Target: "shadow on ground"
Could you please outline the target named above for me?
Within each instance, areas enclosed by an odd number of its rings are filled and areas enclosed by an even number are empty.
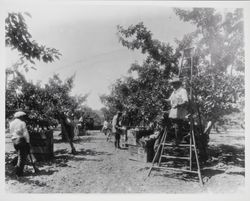
[[[88,143],[92,141],[93,141],[93,139],[97,140],[92,136],[82,136],[80,137],[75,137],[75,139],[73,141],[74,144],[84,143]],[[63,140],[60,138],[54,138],[53,141],[55,143],[68,143],[68,141],[64,140]]]
[[[31,171],[25,171],[24,175],[25,176],[18,179],[19,182],[22,182],[30,184],[35,184],[40,186],[44,186],[47,184],[37,184],[38,181],[35,181],[28,178],[29,176],[42,175],[51,175],[59,170],[55,170],[56,167],[69,167],[68,162],[71,161],[93,161],[100,162],[104,160],[102,159],[88,158],[86,157],[89,156],[111,155],[110,153],[106,152],[100,152],[90,149],[82,149],[78,150],[76,155],[71,154],[65,149],[61,149],[54,152],[54,157],[51,159],[47,161],[36,161],[35,166],[39,169],[39,173],[34,173]],[[17,179],[14,173],[14,165],[11,163],[16,155],[13,150],[12,152],[6,153],[5,156],[5,171],[6,181],[11,180],[17,180]],[[32,166],[29,162],[27,163],[30,168],[30,170]],[[49,167],[53,167],[53,169],[51,168]],[[46,167],[45,169],[43,168]]]
[[[226,173],[231,174],[245,175],[244,170],[245,169],[241,170],[245,167],[245,149],[241,146],[237,146],[220,144],[216,146],[214,145],[209,147],[209,155],[210,159],[206,163],[201,165],[201,172],[202,178],[206,178],[206,180],[214,176]],[[187,181],[199,181],[198,174],[191,173],[179,172],[157,168],[157,164],[155,164],[151,174],[155,176],[163,176],[169,178],[173,178],[182,180]],[[167,163],[167,167],[179,168],[188,167],[187,163],[175,161],[176,162],[169,161]],[[230,172],[230,173],[226,171],[229,166],[238,167],[241,169],[238,172]],[[138,171],[144,171],[148,172],[152,164],[149,164],[149,167],[140,168]],[[196,167],[196,163],[193,163],[194,171]],[[164,162],[162,165],[164,166]]]
[[[210,158],[206,164],[204,165],[209,166],[214,166],[218,164],[218,163],[222,163],[226,165],[231,165],[241,167],[245,167],[245,148],[242,146],[237,146],[221,144],[220,145],[214,146],[214,145],[209,147],[209,154]]]
[[[77,155],[86,155],[93,156],[108,155],[112,155],[112,154],[107,152],[97,151],[90,149],[79,149],[81,150],[77,150]]]
[[[34,177],[34,176],[43,175],[51,175],[55,172],[57,172],[57,170],[41,170],[37,173],[31,172],[34,170],[25,171],[24,176],[22,177],[16,177],[14,169],[14,167],[11,163],[11,159],[8,158],[8,155],[7,157],[7,161],[5,164],[5,180],[8,181],[10,180],[15,181],[22,183],[33,185],[41,187],[47,186],[45,182],[40,182],[39,180],[35,180]],[[32,176],[31,178],[29,177]]]

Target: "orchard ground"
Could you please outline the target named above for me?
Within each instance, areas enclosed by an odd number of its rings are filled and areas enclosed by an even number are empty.
[[[46,162],[42,162],[36,163],[40,170],[37,174],[33,172],[33,168],[29,165],[25,167],[25,176],[21,178],[16,179],[13,173],[13,167],[10,162],[15,155],[14,149],[8,133],[6,135],[5,176],[5,188],[6,192],[15,193],[212,193],[225,193],[244,192],[245,174],[245,145],[244,130],[230,130],[219,133],[211,133],[210,138],[210,154],[211,158],[207,165],[203,167],[202,172],[204,183],[203,188],[199,184],[198,179],[195,175],[191,175],[162,171],[153,171],[150,176],[145,180],[151,164],[130,160],[128,150],[115,150],[113,143],[107,142],[105,136],[98,131],[91,132],[86,136],[82,136],[75,140],[75,145],[78,155],[71,155],[69,144],[60,141],[58,135],[58,131],[54,132],[54,159]]]

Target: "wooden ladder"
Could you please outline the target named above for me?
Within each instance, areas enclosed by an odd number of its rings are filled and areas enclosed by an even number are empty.
[[[171,143],[166,143],[167,131],[167,127],[165,127],[163,135],[161,139],[161,141],[157,149],[157,151],[153,159],[152,164],[152,165],[147,176],[149,177],[153,169],[153,168],[157,168],[162,169],[174,171],[180,171],[185,172],[198,174],[200,184],[203,186],[203,183],[200,168],[198,157],[195,140],[193,129],[190,130],[192,131],[188,134],[190,139],[189,142],[189,144],[182,144],[174,145]],[[189,162],[189,168],[187,169],[175,168],[169,167],[163,166],[165,167],[161,167],[161,164],[162,158],[173,159],[188,160]],[[187,157],[174,156],[170,155],[165,155],[164,151],[166,148],[167,147],[172,147],[174,146],[180,148],[189,148],[189,156]],[[195,159],[197,167],[197,170],[193,170],[192,167],[192,154],[194,150],[195,155]],[[156,160],[158,156],[159,152],[160,154],[158,164],[158,166],[155,166]]]

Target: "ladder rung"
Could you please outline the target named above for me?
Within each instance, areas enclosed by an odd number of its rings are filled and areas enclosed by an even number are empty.
[[[162,143],[162,145],[167,146],[172,146],[179,147],[177,146],[182,147],[190,147],[190,144],[180,144],[176,145],[169,143]],[[191,145],[191,147],[194,147],[194,145]]]
[[[190,158],[188,157],[181,157],[173,156],[165,155],[160,156],[166,158],[180,159],[186,160],[190,160]]]
[[[158,168],[168,170],[181,171],[185,172],[194,173],[198,174],[198,171],[193,171],[185,169],[176,168],[162,167],[154,166],[154,168]]]

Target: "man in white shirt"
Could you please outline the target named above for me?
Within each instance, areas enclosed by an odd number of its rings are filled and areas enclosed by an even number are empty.
[[[14,113],[14,119],[11,123],[10,121],[10,134],[13,136],[11,137],[15,150],[16,148],[17,154],[18,156],[16,165],[15,174],[18,176],[22,176],[23,174],[23,169],[26,162],[27,156],[29,152],[30,144],[29,146],[30,140],[30,139],[28,131],[26,127],[26,123],[24,121],[24,116],[27,115],[23,112],[21,111]]]
[[[176,144],[177,144],[181,141],[182,135],[181,127],[187,122],[186,116],[188,115],[187,107],[188,103],[188,97],[186,89],[183,88],[181,80],[177,77],[174,77],[170,82],[172,85],[174,89],[174,90],[171,95],[167,101],[169,101],[171,106],[170,112],[169,113],[169,117],[172,121],[175,128]]]
[[[107,134],[108,126],[108,121],[106,119],[103,124],[102,131],[105,135]]]

